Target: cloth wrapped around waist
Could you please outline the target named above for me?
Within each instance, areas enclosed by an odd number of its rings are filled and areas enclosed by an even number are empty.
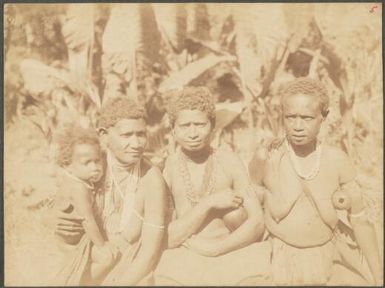
[[[333,239],[324,244],[319,246],[303,248],[294,247],[271,235],[270,239],[272,246],[272,277],[275,285],[325,285],[328,281],[331,274],[333,263],[338,258],[338,254]]]
[[[184,247],[166,250],[163,253],[159,263],[154,273],[155,281],[155,285],[162,285],[164,278],[176,285],[205,286],[238,285],[244,283],[247,279],[254,278],[258,278],[262,281],[258,285],[267,285],[270,278],[270,265],[269,265],[271,249],[269,241],[265,241],[252,244],[248,246],[217,257],[206,257],[198,254]],[[257,285],[257,283],[252,284],[250,285]]]
[[[124,280],[124,276],[130,269],[130,267],[134,260],[141,246],[141,239],[134,243],[122,242],[118,247],[122,254],[117,264],[109,273],[101,285],[113,286],[120,285],[125,285]],[[142,279],[137,285],[142,286],[147,286],[153,284],[153,277],[152,271]]]

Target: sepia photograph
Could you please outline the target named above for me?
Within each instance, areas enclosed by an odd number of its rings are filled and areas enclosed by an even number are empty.
[[[3,3],[3,217],[4,285],[8,287],[127,286],[383,286],[384,255],[383,98],[383,2],[306,3],[11,3]]]

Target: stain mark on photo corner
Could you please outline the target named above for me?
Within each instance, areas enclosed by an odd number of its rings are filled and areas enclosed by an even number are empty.
[[[369,11],[370,13],[374,13],[374,10],[379,7],[376,5],[372,7]]]

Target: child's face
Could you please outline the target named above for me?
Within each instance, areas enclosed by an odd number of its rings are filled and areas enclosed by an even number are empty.
[[[74,146],[71,165],[70,163],[67,168],[70,172],[79,178],[85,181],[93,183],[101,179],[103,169],[101,157],[99,148],[95,145],[87,144],[78,144]]]
[[[207,114],[207,113],[197,110],[183,110],[178,113],[174,126],[173,131],[175,139],[181,147],[188,151],[199,151],[202,149],[207,147],[210,143],[211,138],[212,126]]]
[[[297,146],[303,146],[312,143],[316,140],[318,134],[324,117],[322,116],[320,104],[316,97],[302,94],[298,94],[287,97],[283,101],[284,128],[289,142]]]

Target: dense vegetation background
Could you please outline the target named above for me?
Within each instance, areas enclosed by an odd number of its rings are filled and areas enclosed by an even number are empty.
[[[8,285],[42,285],[46,271],[40,266],[56,253],[47,239],[50,232],[45,217],[55,191],[55,171],[52,165],[52,137],[55,130],[67,121],[78,121],[86,126],[94,124],[96,110],[106,99],[119,95],[134,96],[145,105],[150,120],[148,127],[150,139],[147,154],[156,163],[161,164],[173,144],[164,112],[169,90],[187,85],[204,85],[209,87],[216,99],[218,120],[214,145],[226,145],[240,154],[247,164],[253,154],[270,139],[281,135],[282,129],[279,118],[278,91],[282,84],[296,77],[307,76],[318,78],[327,86],[330,98],[330,113],[322,131],[322,139],[345,150],[355,162],[367,204],[371,208],[373,221],[380,227],[379,236],[382,242],[383,142],[383,112],[381,8],[379,3],[259,4],[190,4],[6,4],[4,14],[4,110],[5,136],[4,151],[5,177],[4,181],[5,227],[5,280]]]

